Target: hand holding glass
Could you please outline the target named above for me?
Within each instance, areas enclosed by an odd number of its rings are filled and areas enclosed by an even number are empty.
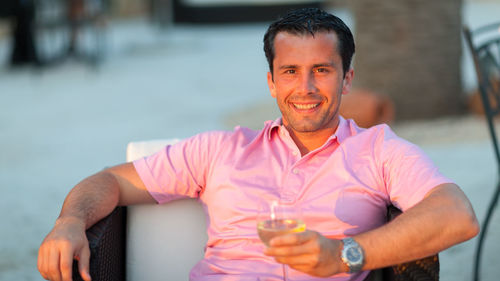
[[[260,207],[257,224],[258,235],[265,245],[269,247],[269,243],[271,239],[277,236],[293,233],[303,232],[306,228],[305,224],[301,217],[301,212],[295,206],[274,201],[269,204],[264,204]],[[285,265],[283,265],[283,280],[287,281],[287,273]]]

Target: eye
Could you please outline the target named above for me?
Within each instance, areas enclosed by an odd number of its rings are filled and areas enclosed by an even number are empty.
[[[320,68],[316,68],[314,71],[314,72],[321,73],[325,73],[329,71],[328,69],[323,67],[318,67]]]
[[[296,70],[294,69],[288,69],[283,72],[286,74],[295,74],[296,72]]]

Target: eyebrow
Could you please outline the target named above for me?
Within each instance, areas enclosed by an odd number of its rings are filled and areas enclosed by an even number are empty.
[[[332,63],[321,63],[319,64],[314,64],[313,66],[314,68],[321,67],[332,67],[332,69],[335,65]]]
[[[287,69],[294,68],[298,68],[298,66],[296,65],[283,65],[278,68],[279,69]]]
[[[318,63],[320,64],[315,64],[314,63],[313,68],[324,67],[332,67],[332,69],[335,65],[332,63]],[[291,65],[284,65],[279,67],[278,69],[295,69],[300,67],[297,65],[293,65],[293,64]]]

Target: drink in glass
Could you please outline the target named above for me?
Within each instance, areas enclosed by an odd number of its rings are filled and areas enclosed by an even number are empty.
[[[269,247],[269,243],[271,239],[277,236],[293,233],[305,232],[306,226],[301,217],[301,212],[296,206],[275,201],[270,202],[272,203],[264,203],[260,205],[257,223],[257,230],[259,237],[265,245]],[[282,265],[283,271],[283,280],[287,281],[287,269],[285,265]]]

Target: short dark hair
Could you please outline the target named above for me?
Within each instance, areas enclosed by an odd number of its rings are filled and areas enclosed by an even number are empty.
[[[344,22],[339,18],[335,16],[317,8],[302,8],[304,9],[293,10],[270,25],[264,37],[264,50],[272,75],[273,69],[273,62],[275,55],[274,42],[276,35],[280,32],[286,32],[297,35],[303,35],[308,33],[313,36],[318,32],[335,32],[338,38],[339,43],[338,50],[342,59],[342,63],[344,75],[346,74],[350,67],[355,48],[353,36],[350,30]]]

